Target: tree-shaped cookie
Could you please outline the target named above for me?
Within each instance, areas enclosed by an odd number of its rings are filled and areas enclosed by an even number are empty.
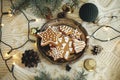
[[[86,44],[84,41],[81,41],[77,39],[73,39],[73,46],[76,53],[79,53],[80,52],[85,48]]]

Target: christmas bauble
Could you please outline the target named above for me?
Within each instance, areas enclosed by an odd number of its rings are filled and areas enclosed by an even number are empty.
[[[98,13],[98,8],[96,7],[97,6],[92,3],[87,3],[83,5],[82,6],[79,11],[79,15],[82,20],[84,21],[91,22],[95,21],[96,17],[97,19]]]

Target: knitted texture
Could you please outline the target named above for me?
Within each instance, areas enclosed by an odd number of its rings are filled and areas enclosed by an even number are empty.
[[[120,54],[119,56],[120,50],[119,51],[120,42],[120,38],[115,39],[112,41],[104,42],[100,42],[91,38],[89,40],[89,45],[99,45],[103,47],[103,49],[101,53],[95,56],[91,55],[89,55],[89,52],[86,52],[85,55],[76,62],[74,64],[70,65],[72,68],[70,72],[66,72],[63,65],[54,65],[47,61],[46,59],[42,58],[41,59],[41,64],[40,62],[37,68],[27,68],[23,67],[20,63],[21,62],[19,58],[15,60],[19,63],[17,64],[16,62],[15,69],[15,76],[16,76],[18,80],[33,80],[35,76],[39,74],[39,70],[43,70],[48,72],[50,73],[52,77],[56,77],[62,74],[63,75],[67,75],[71,77],[74,77],[74,75],[72,75],[77,73],[75,72],[82,70],[80,69],[84,67],[79,67],[81,66],[80,63],[86,59],[89,58],[93,58],[96,60],[97,64],[97,66],[96,71],[92,72],[86,72],[88,73],[87,80],[120,80],[120,76],[119,78],[120,72]],[[27,38],[27,23],[23,15],[21,14],[11,18],[5,17],[4,20],[3,19],[5,25],[2,29],[3,33],[2,40],[6,42],[14,47],[16,47],[22,44]],[[105,12],[101,10],[101,6],[99,3],[94,0],[91,0],[91,2],[98,6],[99,13],[102,14],[98,16],[98,18],[102,17],[100,21],[99,20],[99,24],[105,24],[105,21],[107,22],[106,23],[115,28],[118,30],[120,30],[120,26],[119,28],[120,22],[120,18],[115,18],[111,20],[106,19],[104,16],[108,16],[108,14],[115,16],[114,15],[120,16],[120,7],[118,7],[116,5],[117,3],[113,6],[109,6],[111,7],[110,10],[107,7],[108,10]],[[90,34],[96,30],[99,26],[91,23],[83,22],[81,20],[82,24],[82,25],[88,32]],[[28,43],[25,47],[20,49],[15,52],[20,53],[20,57],[24,51],[28,49],[36,49],[36,48],[33,43]],[[30,23],[31,27],[37,27],[35,26],[41,27],[45,22],[45,20],[39,18],[37,22]],[[120,35],[120,34],[116,33],[112,30],[110,31],[108,30],[109,35],[107,36],[111,37],[115,37],[116,35]],[[96,33],[99,37],[100,38],[107,39],[106,35],[104,35],[101,33],[105,30],[102,30],[97,33]],[[4,53],[5,53],[10,50],[9,49],[8,47],[2,44],[1,46],[3,54]],[[13,80],[9,73],[8,75],[4,76],[2,80]],[[76,13],[72,14],[70,15],[72,15],[71,18],[76,19],[77,21],[81,21],[80,20],[79,17],[75,17],[77,16],[73,14],[78,14]],[[27,13],[26,13],[29,17],[30,18],[32,19],[37,18]],[[112,0],[111,4],[114,3],[114,0]],[[113,8],[115,5],[116,9]],[[102,8],[103,10],[107,10],[103,8]],[[11,53],[14,54],[14,52]],[[102,20],[106,20],[104,21]],[[1,63],[1,59],[0,61]],[[108,0],[109,1],[111,0]],[[119,3],[118,4],[119,6]],[[6,70],[7,72],[7,69]]]

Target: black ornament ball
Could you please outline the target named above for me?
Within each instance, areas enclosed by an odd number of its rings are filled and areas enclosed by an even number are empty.
[[[96,55],[100,53],[103,49],[101,46],[97,45],[93,46],[93,49],[91,50],[93,55]]]
[[[66,65],[66,71],[70,71],[71,69],[71,68],[67,63]]]
[[[97,6],[92,3],[86,3],[84,4],[83,4],[79,11],[79,15],[82,20],[87,22],[91,22],[95,21],[96,17],[97,19],[98,13],[98,8],[96,7]]]

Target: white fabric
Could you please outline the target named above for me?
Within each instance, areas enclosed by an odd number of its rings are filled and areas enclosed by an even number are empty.
[[[41,59],[41,64],[40,62],[37,68],[26,68],[21,66],[20,57],[15,60],[18,60],[15,66],[15,74],[18,79],[19,80],[28,80],[33,79],[34,76],[39,74],[39,69],[40,71],[44,70],[50,73],[52,77],[56,77],[62,75],[67,75],[71,77],[74,77],[75,74],[83,68],[83,61],[88,58],[92,58],[96,60],[97,64],[97,66],[96,70],[92,72],[85,72],[88,73],[87,80],[120,80],[120,76],[119,78],[120,72],[120,50],[120,38],[114,39],[116,40],[106,42],[102,42],[95,40],[92,38],[90,38],[89,43],[90,47],[92,45],[99,45],[103,47],[103,51],[99,55],[95,56],[91,55],[89,49],[87,51],[78,61],[70,65],[72,68],[70,72],[65,71],[65,65],[56,65],[52,64],[42,57],[40,57]],[[14,46],[12,47],[16,47],[22,44],[27,40],[27,22],[22,14],[16,16],[11,20],[8,23],[5,17],[4,21],[5,20],[4,22],[7,23],[3,29],[3,41],[7,42],[9,44]],[[107,24],[117,29],[118,30],[120,30],[120,7],[119,4],[120,0],[89,0],[89,2],[96,4],[99,10],[100,15],[99,13],[98,19],[100,19],[99,24],[104,25],[104,24],[106,25]],[[78,15],[78,10],[76,10],[75,13],[71,14],[68,14],[68,18],[69,17],[78,21],[82,23],[82,25],[88,32],[90,35],[94,31],[100,26],[91,23],[83,22],[81,21]],[[106,33],[104,30],[101,30],[97,32],[95,36],[99,38],[106,39],[114,37],[120,34],[117,33],[112,30],[111,30]],[[18,50],[17,51],[19,54],[21,57],[21,55],[24,51],[29,49],[33,49],[37,50],[33,43],[27,43],[25,47]],[[45,22],[46,21],[42,19],[38,19],[38,21],[36,22],[31,23],[31,27],[41,27]],[[108,16],[111,15],[115,16],[115,15],[119,16],[117,19],[114,19],[112,20],[108,18],[107,18],[103,16]],[[9,48],[2,44],[2,50],[5,54],[9,49]],[[28,17],[32,19],[37,18],[27,13]],[[2,80],[9,80],[9,78],[7,74]],[[102,34],[105,33],[106,35]],[[15,53],[14,51],[13,54]]]

